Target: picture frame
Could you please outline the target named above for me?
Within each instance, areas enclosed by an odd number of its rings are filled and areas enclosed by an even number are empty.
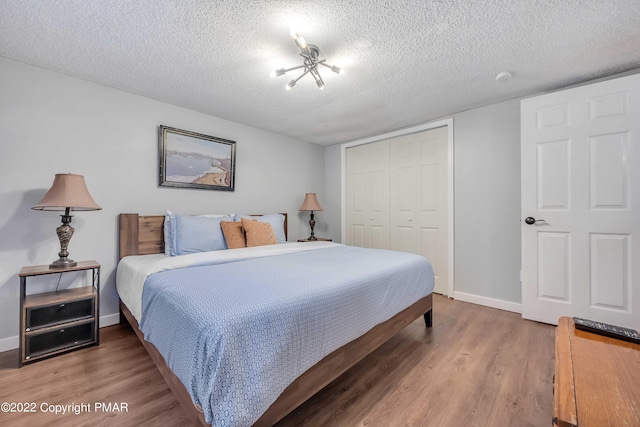
[[[161,125],[159,129],[159,186],[166,187],[189,188],[226,191],[234,191],[235,183],[235,152],[236,142],[221,138]]]

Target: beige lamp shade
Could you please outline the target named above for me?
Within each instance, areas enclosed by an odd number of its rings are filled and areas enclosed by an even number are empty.
[[[321,211],[323,210],[319,204],[318,199],[317,201],[316,193],[306,193],[305,198],[300,208],[299,207],[299,211]]]
[[[71,174],[56,174],[54,180],[53,185],[38,204],[31,208],[35,210],[63,211],[68,208],[72,211],[82,211],[101,210],[90,194],[86,186],[83,175]]]

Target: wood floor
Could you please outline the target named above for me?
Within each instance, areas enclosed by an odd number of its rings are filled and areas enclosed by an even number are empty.
[[[280,422],[277,426],[453,426],[551,426],[555,327],[521,319],[520,315],[434,296],[434,325],[432,329],[425,328],[421,317],[388,342]],[[56,425],[63,426],[191,426],[190,422],[130,328],[119,325],[101,329],[101,345],[17,368],[17,350],[0,353],[0,402],[36,403],[36,413],[0,413],[0,426]],[[89,404],[83,408],[75,407],[80,414],[57,415],[40,411],[43,403],[50,405]],[[95,411],[95,403],[127,403],[128,411]]]

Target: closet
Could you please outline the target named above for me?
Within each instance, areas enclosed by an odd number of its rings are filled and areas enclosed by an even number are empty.
[[[448,131],[447,126],[347,148],[346,153],[346,244],[356,246],[397,250],[422,255],[432,263],[436,279],[435,292],[447,294],[448,273]]]

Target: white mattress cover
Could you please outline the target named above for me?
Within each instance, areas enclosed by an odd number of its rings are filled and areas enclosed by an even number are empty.
[[[341,246],[341,244],[323,241],[313,242],[292,242],[284,244],[273,245],[205,252],[179,256],[170,256],[163,254],[140,255],[124,257],[118,264],[116,279],[116,287],[120,298],[138,322],[141,322],[142,308],[142,299],[144,284],[147,277],[152,274],[173,269],[207,264],[211,262],[232,262],[247,259],[279,255],[297,252],[322,249],[334,246]]]

